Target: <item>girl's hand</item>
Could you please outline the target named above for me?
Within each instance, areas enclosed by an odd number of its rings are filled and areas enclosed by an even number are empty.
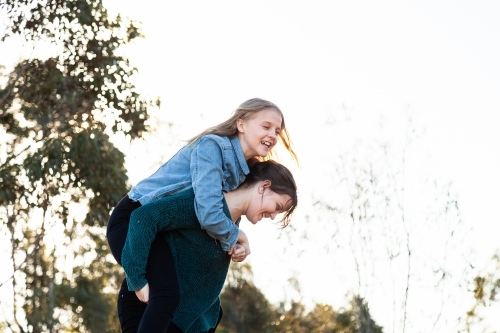
[[[136,295],[140,301],[145,302],[143,303],[148,303],[149,299],[149,287],[148,282],[143,288],[137,291],[135,291]]]
[[[240,262],[244,261],[247,256],[245,247],[242,245],[237,243],[230,251],[231,257],[233,262]]]
[[[245,249],[246,255],[245,257],[249,255],[250,255],[251,251],[250,252],[249,242],[247,237],[243,230],[240,229],[239,232],[238,236],[237,243],[238,244],[242,245]]]

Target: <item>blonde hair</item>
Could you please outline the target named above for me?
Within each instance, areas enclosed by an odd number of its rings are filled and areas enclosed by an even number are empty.
[[[244,102],[234,111],[229,119],[217,125],[210,127],[194,137],[188,140],[188,144],[194,144],[203,136],[209,134],[214,134],[220,136],[224,136],[232,138],[238,135],[237,121],[240,119],[245,121],[254,117],[256,113],[268,109],[273,109],[278,112],[282,119],[281,126],[281,130],[278,135],[279,140],[284,146],[294,160],[298,163],[298,158],[291,146],[291,140],[288,131],[286,130],[284,118],[282,111],[272,102],[259,98],[253,98]],[[275,154],[271,151],[266,157],[256,157],[258,160],[263,161],[268,160],[273,158]]]

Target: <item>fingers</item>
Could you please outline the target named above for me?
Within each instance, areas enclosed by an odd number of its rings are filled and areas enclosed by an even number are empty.
[[[239,258],[232,258],[231,260],[234,262],[240,262],[244,261],[244,257],[243,259]]]
[[[245,260],[245,259],[248,255],[246,248],[242,245],[237,243],[233,249],[231,257],[232,261],[237,262],[241,262]]]
[[[246,252],[245,248],[244,248],[240,246],[240,247],[235,248],[233,251],[232,255],[235,256],[241,256],[246,254]]]
[[[136,295],[140,301],[145,302],[143,303],[148,303],[149,299],[149,286],[147,283],[143,288],[137,291],[135,291]]]
[[[231,257],[232,261],[237,262],[241,262],[245,260],[246,258],[250,253],[250,251],[248,243],[241,244],[236,242],[235,246],[228,251],[228,254],[232,256]]]
[[[232,261],[237,262],[241,262],[245,260],[247,256],[244,254],[240,254],[238,255],[234,255],[231,257]]]

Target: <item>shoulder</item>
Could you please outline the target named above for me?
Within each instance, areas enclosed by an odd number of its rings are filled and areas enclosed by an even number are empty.
[[[212,155],[216,155],[219,153],[225,154],[234,151],[231,141],[228,137],[220,136],[212,134],[207,134],[209,135],[202,136],[195,145],[193,149],[195,151],[201,151],[205,154]]]
[[[226,148],[231,146],[231,142],[229,138],[224,136],[220,136],[215,134],[208,134],[203,136],[199,139],[198,144],[216,144],[222,147]]]

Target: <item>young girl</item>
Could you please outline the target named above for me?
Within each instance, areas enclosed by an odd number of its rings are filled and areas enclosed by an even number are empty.
[[[149,251],[156,234],[165,230],[160,235],[166,238],[172,252],[182,296],[173,320],[168,329],[167,333],[182,332],[214,332],[216,327],[222,316],[219,298],[228,270],[230,258],[222,249],[200,226],[193,208],[194,193],[192,189],[155,201],[135,210],[131,217],[129,230],[122,256],[122,263],[126,273],[126,278],[129,289],[138,290],[144,287],[148,282],[147,264]],[[234,191],[224,192],[221,202],[224,214],[237,225],[244,214],[251,223],[256,223],[265,217],[274,218],[277,214],[284,213],[282,220],[284,227],[288,224],[292,214],[297,205],[297,189],[292,175],[289,170],[280,164],[270,160],[254,163],[244,183]],[[125,332],[138,322],[137,313],[140,309],[130,307],[121,295],[126,286],[122,286],[120,293],[119,307],[121,314],[120,320],[128,326],[122,328]],[[142,310],[147,306],[143,303]]]
[[[246,235],[224,214],[222,207],[223,193],[236,189],[244,180],[249,171],[248,161],[267,159],[279,139],[295,160],[296,156],[292,149],[282,113],[276,105],[263,99],[255,98],[242,103],[228,120],[204,131],[192,139],[152,175],[138,183],[115,207],[108,222],[107,236],[111,251],[117,262],[121,264],[122,251],[128,231],[130,216],[135,209],[163,197],[172,195],[191,188],[195,194],[194,209],[202,229],[218,242],[223,250],[232,255],[236,242],[244,246],[246,256],[251,253]],[[180,297],[178,281],[170,249],[163,237],[156,237],[151,247],[150,256],[157,258],[157,264],[147,266],[149,294],[148,306],[142,317],[144,323],[166,330],[175,312]]]

